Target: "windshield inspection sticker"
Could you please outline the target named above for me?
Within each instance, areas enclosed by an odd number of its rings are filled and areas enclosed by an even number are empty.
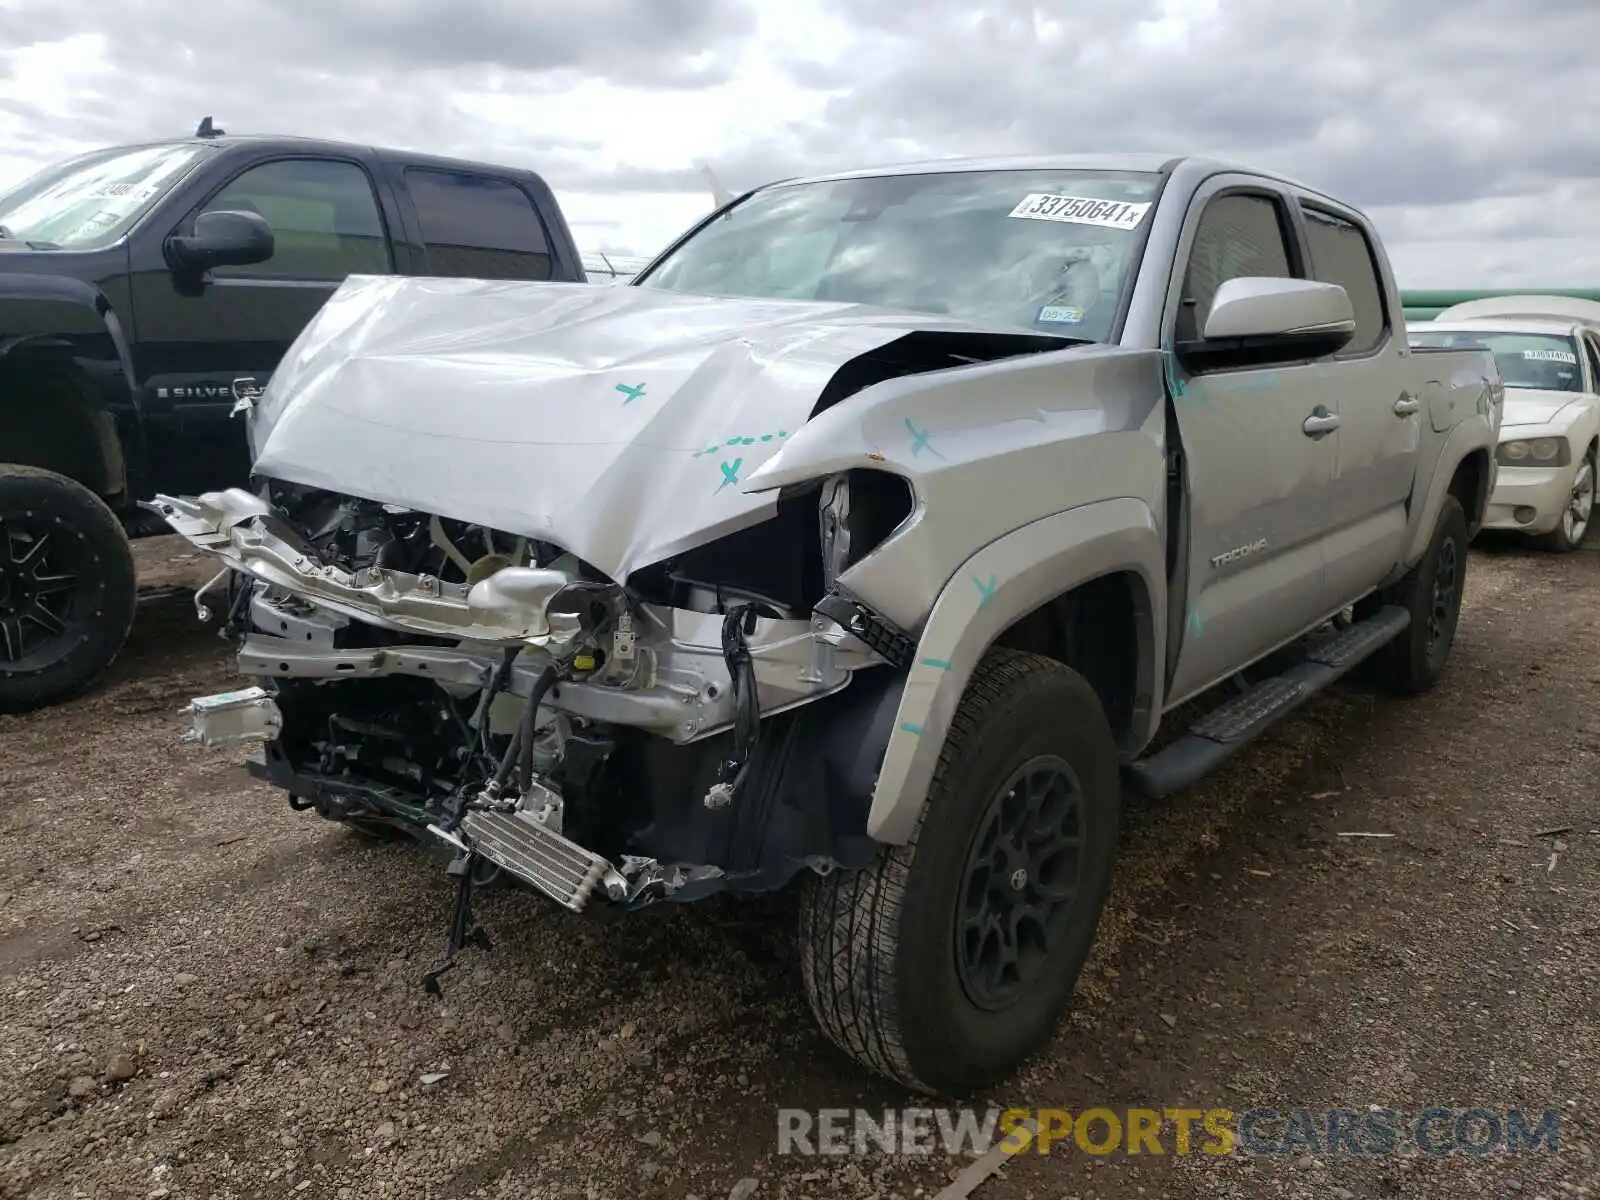
[[[1046,305],[1040,308],[1035,319],[1038,324],[1063,324],[1076,325],[1082,323],[1084,316],[1084,311],[1080,308],[1057,305]]]
[[[1522,351],[1522,356],[1525,360],[1557,362],[1576,366],[1577,362],[1576,355],[1570,352],[1556,349],[1531,349]]]
[[[1008,215],[1013,218],[1045,220],[1124,230],[1135,229],[1151,207],[1151,203],[1130,203],[1042,193],[1030,193]]]

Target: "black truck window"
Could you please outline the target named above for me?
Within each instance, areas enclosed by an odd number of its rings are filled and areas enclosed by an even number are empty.
[[[431,275],[494,279],[550,280],[551,255],[544,227],[535,205],[524,191],[510,182],[475,175],[409,167],[405,172],[406,185],[414,204],[426,250],[426,272]]]
[[[272,258],[257,265],[219,269],[217,275],[328,280],[341,280],[349,274],[388,274],[393,271],[390,252],[376,197],[365,171],[353,163],[329,160],[289,159],[269,162],[249,169],[232,181],[205,205],[206,210],[252,210],[265,218],[274,231],[275,249]]]

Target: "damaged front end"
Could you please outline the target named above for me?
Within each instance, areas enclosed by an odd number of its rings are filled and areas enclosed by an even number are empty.
[[[251,772],[288,793],[291,805],[341,821],[397,827],[451,852],[461,892],[451,955],[470,934],[470,880],[503,873],[572,909],[693,899],[719,889],[772,890],[801,870],[861,866],[874,854],[864,815],[904,675],[833,585],[853,559],[883,540],[910,510],[909,494],[899,477],[867,471],[839,474],[781,497],[777,517],[633,574],[626,588],[559,547],[427,513],[273,481],[257,494],[238,489],[187,499],[159,496],[149,507],[226,569],[195,601],[202,617],[225,604],[225,632],[238,639],[238,665],[258,686],[193,702],[189,739],[210,746],[263,745]]]
[[[1070,506],[1051,445],[1106,423],[1095,395],[1063,379],[1105,371],[1061,338],[842,303],[763,300],[496,281],[352,277],[329,300],[288,353],[249,417],[255,490],[157,498],[147,506],[225,569],[196,599],[201,614],[224,609],[242,672],[258,686],[193,703],[191,739],[207,745],[261,745],[254,773],[287,792],[292,805],[359,826],[397,827],[448,854],[458,887],[450,956],[470,937],[473,881],[509,877],[578,912],[695,899],[720,890],[773,891],[802,872],[862,868],[880,851],[867,826],[916,646],[906,627],[921,623],[962,561],[1020,521]],[[997,503],[995,455],[1027,481],[1025,507]],[[924,516],[942,487],[952,520],[935,528]]]

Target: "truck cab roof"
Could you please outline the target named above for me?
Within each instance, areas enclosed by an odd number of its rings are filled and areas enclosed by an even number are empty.
[[[259,134],[234,135],[220,133],[151,140],[117,146],[121,150],[132,150],[174,145],[188,145],[219,151],[244,149],[254,151],[278,151],[289,153],[314,151],[320,154],[341,154],[359,158],[375,158],[381,161],[398,161],[411,165],[459,170],[540,177],[532,169],[453,156],[442,156],[382,146],[291,135]]]
[[[971,157],[911,161],[782,180],[786,184],[811,183],[880,176],[939,173],[1019,171],[1086,170],[1113,172],[1174,173],[1181,169],[1203,175],[1239,173],[1273,181],[1300,191],[1335,200],[1320,189],[1288,176],[1226,160],[1192,155],[1175,155],[1151,152]],[[1348,202],[1334,201],[1342,208],[1350,209]]]

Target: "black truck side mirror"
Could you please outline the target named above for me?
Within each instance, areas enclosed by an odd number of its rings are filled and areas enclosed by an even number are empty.
[[[196,217],[192,234],[174,235],[167,242],[168,259],[175,268],[187,273],[198,274],[215,267],[248,265],[269,260],[274,254],[275,240],[271,227],[261,215],[252,212],[222,210],[203,212]]]

